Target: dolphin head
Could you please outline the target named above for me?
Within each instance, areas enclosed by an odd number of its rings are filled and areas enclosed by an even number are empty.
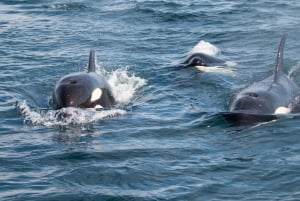
[[[186,62],[188,65],[189,66],[208,66],[209,64],[208,56],[200,53],[196,54],[195,54],[190,57]]]
[[[96,68],[95,53],[92,49],[90,53],[88,65],[88,72],[82,72],[72,73],[65,76],[60,79],[56,84],[55,89],[53,95],[53,103],[55,108],[58,109],[65,107],[93,108],[98,108],[115,106],[116,102],[112,94],[111,89],[109,85],[104,78],[95,72]]]
[[[259,91],[255,92],[247,92],[240,94],[233,100],[231,104],[230,109],[231,112],[235,112],[249,114],[271,114],[275,112],[274,109],[270,103],[270,100],[273,98],[267,93],[262,93]]]
[[[88,74],[89,73],[74,73],[66,76],[60,79],[56,84],[53,96],[53,100],[56,108],[69,107],[94,107],[93,101],[97,99],[100,99],[101,95],[101,89],[97,88],[93,82],[93,80],[89,79]]]
[[[218,58],[202,53],[195,53],[191,55],[185,60],[185,61],[180,64],[180,66],[187,67],[203,66],[207,67],[212,66],[217,66],[222,65],[226,62]]]

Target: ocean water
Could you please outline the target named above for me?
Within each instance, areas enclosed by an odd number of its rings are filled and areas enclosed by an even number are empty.
[[[217,114],[227,111],[231,96],[243,88],[272,74],[280,38],[284,33],[288,33],[284,58],[284,69],[300,86],[300,1],[267,0],[239,1],[219,0],[212,1],[130,0],[103,1],[81,0],[1,0],[0,5],[0,188],[0,200],[187,200],[298,200],[300,196],[300,120],[284,117],[274,121],[254,126],[239,127],[231,126]],[[81,109],[69,108],[54,111],[51,105],[51,99],[56,80],[69,73],[86,70],[90,48],[97,52],[97,71],[105,77],[112,86],[114,94],[119,103],[115,108],[108,110]],[[227,67],[203,73],[194,68],[180,69],[175,66],[190,52],[200,50],[228,61]],[[60,114],[66,110],[71,113],[71,117],[63,118]]]

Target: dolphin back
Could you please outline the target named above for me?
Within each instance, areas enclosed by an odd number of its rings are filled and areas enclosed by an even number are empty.
[[[95,72],[96,68],[95,53],[95,51],[94,50],[90,50],[89,60],[88,65],[88,73],[93,72]]]
[[[278,82],[279,76],[279,74],[281,71],[283,63],[283,53],[286,37],[288,35],[284,34],[281,38],[281,39],[278,50],[277,54],[276,63],[275,67],[274,78],[273,82],[275,83]]]

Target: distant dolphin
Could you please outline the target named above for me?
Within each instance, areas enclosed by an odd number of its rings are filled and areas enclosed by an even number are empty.
[[[92,49],[90,52],[88,67],[88,72],[78,72],[69,74],[61,78],[56,84],[55,89],[53,95],[53,99],[54,107],[57,109],[65,107],[93,108],[102,108],[114,106],[116,102],[112,94],[111,88],[105,79],[101,76],[95,72],[96,68],[95,57],[95,53]]]
[[[179,67],[185,67],[183,68],[192,67],[211,67],[222,66],[226,65],[224,60],[218,58],[204,53],[193,53],[193,54],[187,57],[183,62],[179,64]]]
[[[259,82],[255,83],[244,89],[235,96],[229,107],[229,112],[238,114],[234,117],[231,113],[231,117],[241,121],[249,119],[248,120],[267,120],[275,119],[275,115],[280,114],[285,114],[289,113],[294,112],[299,108],[299,103],[298,99],[300,92],[299,88],[286,74],[282,72],[283,52],[286,36],[287,35],[283,35],[279,46],[275,68],[274,75],[271,76]]]

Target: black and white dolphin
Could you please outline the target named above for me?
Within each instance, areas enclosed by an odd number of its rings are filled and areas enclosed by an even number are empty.
[[[102,108],[111,107],[116,104],[115,98],[113,96],[112,91],[110,86],[104,78],[95,72],[96,68],[95,56],[95,52],[91,49],[90,53],[87,72],[78,72],[69,74],[61,78],[56,84],[53,95],[53,101],[55,109],[59,109],[65,107],[93,108]]]
[[[286,36],[287,35],[283,35],[279,46],[274,73],[275,74],[259,82],[253,84],[239,92],[233,99],[233,100],[230,104],[229,109],[230,113],[236,113],[236,115],[230,114],[232,115],[227,116],[235,119],[241,121],[247,120],[252,121],[268,121],[276,118],[276,114],[286,114],[290,113],[295,112],[299,109],[299,95],[300,90],[298,86],[282,71],[283,57],[283,52]]]
[[[193,47],[179,63],[180,64],[176,64],[176,67],[181,68],[191,68],[189,67],[195,68],[201,71],[202,72],[223,73],[233,73],[232,69],[229,68],[232,67],[236,65],[237,64],[233,61],[227,61],[218,57],[222,55],[218,53],[221,51],[215,46],[208,42],[201,40],[197,45]]]

